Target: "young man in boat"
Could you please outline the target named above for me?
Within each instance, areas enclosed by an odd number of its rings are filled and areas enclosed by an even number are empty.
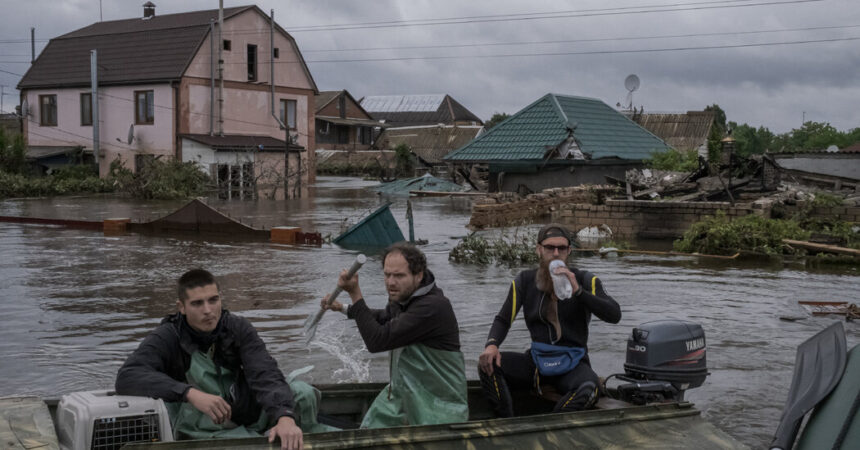
[[[539,231],[536,251],[539,257],[539,268],[520,272],[512,282],[504,304],[494,320],[483,352],[479,358],[479,374],[484,392],[499,417],[512,417],[514,412],[509,389],[541,392],[541,386],[552,385],[561,396],[554,407],[553,412],[567,412],[588,409],[597,401],[599,379],[590,366],[587,351],[588,328],[592,314],[605,322],[616,323],[622,318],[619,304],[605,292],[599,279],[587,271],[567,266],[571,242],[568,230],[560,224],[549,224]],[[499,350],[517,314],[522,309],[532,342],[530,348],[524,352],[500,352]],[[550,265],[553,260],[562,261],[554,271],[568,280],[571,286],[569,298],[559,298],[554,291]]]
[[[258,436],[268,433],[270,443],[279,438],[282,449],[302,449],[302,431],[295,423],[299,417],[298,396],[303,404],[313,393],[304,392],[311,386],[300,382],[299,392],[294,393],[250,322],[223,309],[217,282],[212,274],[202,269],[193,269],[181,276],[178,282],[178,313],[167,316],[128,358],[118,372],[115,389],[118,394],[159,398],[168,403],[176,439],[196,439]]]
[[[335,300],[328,308],[342,312],[355,321],[366,346],[371,353],[390,351],[390,383],[376,398],[362,421],[361,428],[371,428],[463,422],[468,420],[468,410],[464,358],[460,351],[459,328],[451,303],[436,284],[432,272],[427,268],[425,255],[413,245],[404,242],[394,244],[385,250],[383,257],[383,267],[385,286],[389,297],[387,305],[381,309],[372,309],[365,303],[356,274],[348,279],[346,269],[341,274],[337,285],[350,295],[352,304],[347,307]],[[327,302],[327,296],[322,302],[324,308]]]

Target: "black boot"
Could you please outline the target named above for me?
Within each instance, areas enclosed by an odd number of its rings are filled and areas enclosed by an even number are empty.
[[[571,412],[589,409],[595,404],[598,398],[598,390],[596,384],[590,381],[586,381],[579,386],[576,391],[572,391],[561,397],[555,406],[553,412]]]
[[[509,417],[513,417],[513,411],[511,395],[504,377],[499,367],[495,367],[493,375],[488,375],[479,369],[478,372],[484,394],[491,404],[497,417],[502,418]]]

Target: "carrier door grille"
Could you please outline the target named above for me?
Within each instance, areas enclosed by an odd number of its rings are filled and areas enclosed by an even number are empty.
[[[160,440],[159,419],[158,413],[120,417],[102,418],[94,420],[91,450],[117,450],[127,443],[144,441],[148,442]]]

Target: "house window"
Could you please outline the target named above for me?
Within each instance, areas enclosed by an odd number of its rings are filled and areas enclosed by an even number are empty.
[[[273,51],[274,58],[277,59],[279,58],[279,48],[274,48]]]
[[[247,59],[248,81],[257,81],[257,46],[252,44],[247,44]]]
[[[254,165],[250,162],[236,164],[217,164],[214,170],[218,188],[218,196],[222,199],[255,199],[256,181],[254,175]]]
[[[296,130],[296,116],[297,100],[288,100],[282,99],[280,102],[280,120],[284,123],[292,130]],[[285,117],[285,109],[286,111],[286,120]]]
[[[149,90],[147,91],[135,91],[135,124],[141,125],[142,124],[154,124],[154,91]]]
[[[89,126],[93,125],[92,104],[92,97],[91,93],[80,93],[80,108],[81,126]]]
[[[45,126],[57,126],[57,95],[39,95],[40,111],[40,125]]]
[[[230,51],[231,49],[231,42],[232,41],[224,39],[226,40],[223,40],[223,50],[226,51]]]
[[[370,145],[371,141],[370,134],[371,136],[371,131],[370,127],[357,127],[357,131],[359,135],[358,141],[363,145]]]

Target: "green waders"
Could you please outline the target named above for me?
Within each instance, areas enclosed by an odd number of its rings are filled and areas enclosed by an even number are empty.
[[[256,422],[248,426],[238,426],[230,421],[224,424],[216,424],[206,415],[187,402],[167,403],[170,412],[174,437],[178,440],[193,439],[226,438],[256,437],[264,434],[275,423],[270,423],[263,409]],[[191,363],[186,375],[187,383],[204,392],[226,398],[235,377],[229,369],[217,366],[208,354],[198,351],[191,355]],[[303,381],[293,381],[291,375],[289,385],[294,397],[297,420],[304,432],[320,432],[333,430],[331,428],[316,422],[320,395],[318,390]]]
[[[414,344],[391,351],[390,384],[377,396],[364,417],[360,428],[374,428],[464,422],[468,420],[468,408],[464,358],[461,352],[439,350],[430,348],[421,344]]]

